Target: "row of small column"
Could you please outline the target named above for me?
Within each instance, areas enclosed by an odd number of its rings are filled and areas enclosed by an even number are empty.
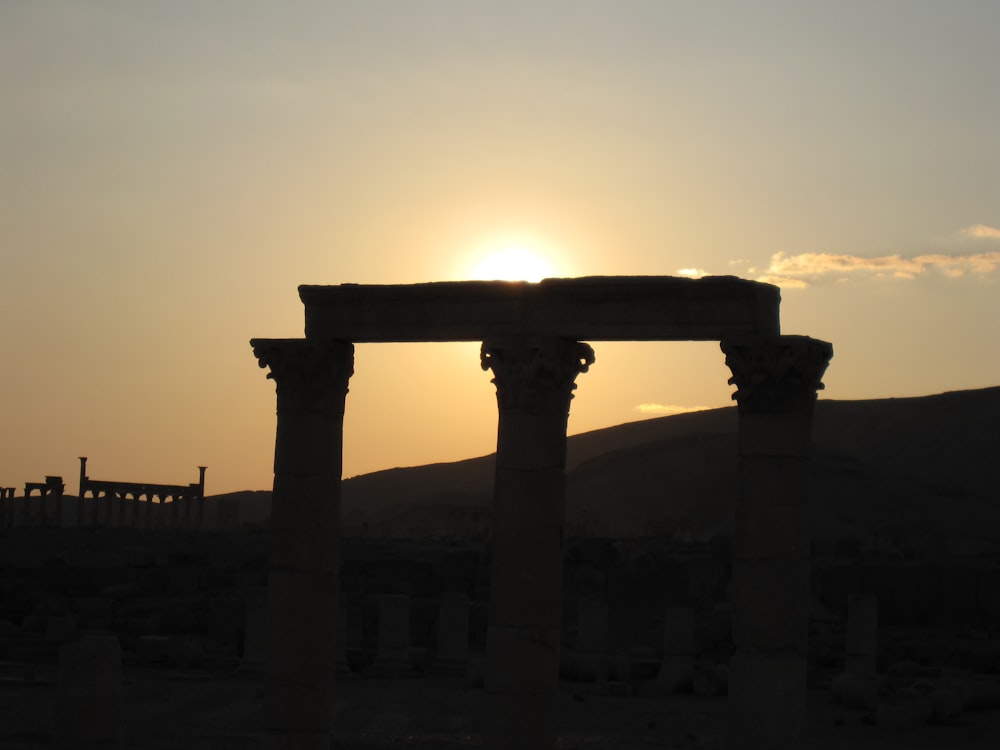
[[[167,498],[154,493],[112,492],[90,489],[91,497],[78,497],[76,511],[76,527],[93,526],[144,528],[203,528],[204,498],[170,496],[170,502],[165,502]],[[12,487],[0,495],[0,529],[34,526],[64,527],[63,493],[43,493],[38,497],[27,496],[15,498]]]
[[[41,526],[60,525],[62,509],[62,498],[64,490],[64,484],[60,476],[47,476],[44,482],[29,482],[25,484],[24,497],[19,499],[15,497],[16,487],[0,487],[0,529],[9,529],[17,525],[24,526]],[[48,507],[50,497],[53,501],[54,507],[51,517]],[[32,496],[36,490],[39,496],[36,502]]]
[[[794,747],[804,713],[807,618],[809,588],[807,475],[812,409],[833,347],[806,337],[783,337],[749,342],[722,342],[740,413],[740,487],[733,567],[733,635],[735,650],[730,679],[730,750]],[[486,670],[487,711],[483,719],[484,747],[552,750],[556,742],[554,701],[559,674],[567,419],[576,377],[594,362],[594,351],[584,343],[559,338],[522,336],[484,341],[480,364],[493,372],[499,409]],[[327,748],[331,724],[336,646],[333,641],[340,553],[340,501],[344,405],[353,368],[353,343],[290,339],[258,339],[251,342],[259,364],[276,383],[277,415],[265,664],[264,719],[274,747]]]
[[[151,529],[156,528],[202,528],[204,512],[204,497],[166,496],[153,492],[114,491],[91,489],[89,498],[84,496],[78,498],[77,511],[77,526],[109,526]]]

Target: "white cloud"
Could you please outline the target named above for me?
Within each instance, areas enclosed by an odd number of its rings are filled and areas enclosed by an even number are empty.
[[[1000,239],[1000,229],[982,224],[976,224],[962,230],[962,233],[970,237],[978,239]]]
[[[756,279],[788,288],[804,288],[811,282],[836,274],[839,280],[858,274],[867,274],[879,278],[889,278],[912,279],[929,271],[938,271],[952,278],[959,278],[967,274],[984,275],[991,273],[1000,267],[1000,252],[960,254],[928,254],[910,257],[895,255],[867,258],[853,255],[824,253],[806,253],[789,256],[779,251],[773,255],[768,268]],[[964,231],[978,237],[993,237],[992,231],[1000,239],[1000,231],[980,224]]]
[[[649,403],[644,403],[636,406],[635,410],[648,415],[669,415],[706,410],[712,408],[707,406],[694,406],[672,405]]]

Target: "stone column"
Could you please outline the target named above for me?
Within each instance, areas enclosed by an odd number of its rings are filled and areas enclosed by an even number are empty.
[[[821,378],[833,353],[831,344],[799,336],[780,336],[772,339],[721,343],[732,375],[739,415],[740,490],[734,541],[732,591],[734,657],[731,663],[729,691],[729,749],[734,750],[780,750],[797,747],[805,711],[808,614],[810,588],[808,478],[812,417],[817,391],[823,388]]]
[[[554,698],[558,681],[561,623],[566,430],[575,377],[594,362],[594,351],[587,345],[576,341],[551,337],[514,337],[484,341],[480,364],[494,373],[499,413],[493,516],[491,577],[486,667],[487,712],[483,731],[485,747],[497,750],[552,750],[555,746]]]
[[[265,670],[263,709],[267,746],[287,750],[328,749],[333,705],[332,675],[335,667],[335,604],[340,562],[340,504],[343,416],[349,378],[353,372],[353,344],[333,341],[323,346],[308,340],[257,340],[250,341],[260,366],[271,368],[268,377],[276,381],[277,417],[272,503],[270,567],[268,580]]]

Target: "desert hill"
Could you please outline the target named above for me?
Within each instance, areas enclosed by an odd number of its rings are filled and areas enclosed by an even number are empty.
[[[1000,450],[1000,387],[921,397],[856,401],[819,400],[815,417],[812,498],[814,538],[820,545],[846,542],[906,554],[909,550],[974,553],[1000,550],[1000,493],[993,463]],[[570,534],[617,537],[660,536],[697,540],[729,532],[737,489],[736,410],[730,407],[635,422],[569,437],[567,465],[567,518]],[[407,537],[484,535],[488,522],[494,463],[493,455],[454,462],[382,471],[344,480],[343,513],[346,534]],[[241,495],[241,516],[245,521],[266,515],[268,492]]]

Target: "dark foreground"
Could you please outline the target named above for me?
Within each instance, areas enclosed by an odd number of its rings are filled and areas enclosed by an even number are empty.
[[[56,670],[60,647],[90,633],[112,634],[121,645],[125,749],[260,748],[260,674],[238,670],[253,667],[250,626],[262,601],[267,570],[267,535],[265,529],[202,535],[117,529],[73,530],[16,530],[0,536],[0,750],[53,747],[56,734]],[[995,559],[928,561],[854,558],[814,559],[814,600],[811,614],[809,708],[801,747],[820,749],[1000,748],[1000,566]],[[708,665],[728,664],[729,623],[725,602],[729,551],[712,545],[684,547],[661,541],[591,541],[570,543],[564,570],[567,655],[580,640],[577,604],[586,599],[607,601],[610,613],[608,653],[631,656],[630,683],[561,681],[557,701],[559,748],[725,748],[726,697],[715,692],[657,695],[652,691],[663,642],[665,607],[690,606],[698,611],[698,661]],[[470,598],[470,653],[484,654],[489,573],[487,551],[480,545],[345,540],[342,579],[348,658],[355,671],[339,678],[331,748],[478,747],[480,720],[487,696],[478,682],[433,676],[427,669],[436,644],[438,602],[442,591],[464,591]],[[850,708],[834,702],[830,682],[844,668],[845,605],[851,590],[879,596],[878,670],[886,685],[877,710]],[[379,599],[385,593],[410,596],[414,677],[376,678],[368,668],[377,649]],[[946,723],[906,715],[909,706],[956,678],[993,686],[988,698],[957,712]]]
[[[260,747],[260,678],[234,675],[228,670],[179,670],[126,667],[124,674],[125,747],[140,750],[196,749],[223,750]],[[462,679],[426,677],[379,679],[350,676],[341,679],[331,749],[452,748],[480,746],[477,721],[486,697],[483,689],[467,687]],[[640,694],[608,695],[595,685],[562,682],[558,697],[559,748],[597,750],[603,748],[724,748],[725,698],[705,698],[692,695],[654,696]],[[835,705],[826,690],[812,690],[803,747],[823,750],[951,748],[994,750],[1000,746],[1000,710],[965,712],[957,724],[894,728],[874,725],[872,716]],[[33,750],[52,746],[54,738],[55,674],[51,668],[42,668],[28,680],[8,668],[0,684],[0,749]]]

